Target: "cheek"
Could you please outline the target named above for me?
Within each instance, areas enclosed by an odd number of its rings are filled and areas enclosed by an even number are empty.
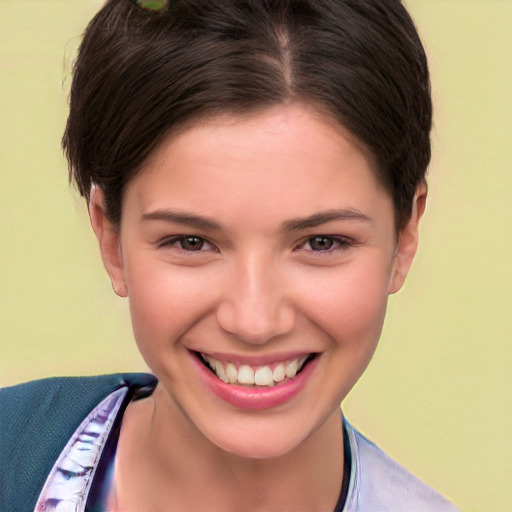
[[[153,262],[149,264],[133,261],[127,267],[127,281],[131,316],[134,334],[137,343],[142,354],[149,364],[148,358],[153,358],[155,352],[159,352],[159,357],[197,322],[198,318],[207,313],[211,305],[212,298],[208,295],[210,276],[204,275],[197,269],[173,270],[172,266],[164,262]]]
[[[388,294],[389,266],[380,262],[375,265],[365,265],[355,266],[349,270],[344,268],[332,276],[327,276],[317,279],[315,286],[310,286],[304,295],[308,298],[309,317],[325,331],[339,344],[356,351],[366,352],[374,349],[381,332],[386,310]]]

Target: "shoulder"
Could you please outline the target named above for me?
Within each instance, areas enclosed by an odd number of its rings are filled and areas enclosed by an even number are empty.
[[[115,390],[123,387],[136,388],[155,385],[157,379],[147,374],[114,374],[105,376],[52,378],[34,381],[0,389],[0,422],[2,433],[0,437],[0,510],[31,510],[30,504],[35,500],[51,467],[71,435],[86,415],[104,398]]]
[[[0,389],[0,416],[2,424],[2,442],[7,441],[11,432],[15,437],[25,432],[33,434],[41,432],[41,421],[51,426],[54,421],[63,429],[67,426],[74,430],[82,418],[86,414],[100,401],[113,391],[122,387],[140,387],[154,384],[156,380],[154,376],[147,374],[113,374],[100,376],[82,377],[57,377],[38,380]]]
[[[348,424],[347,428],[352,454],[352,473],[346,510],[356,512],[373,511],[377,510],[398,512],[402,511],[429,512],[457,512],[457,508],[445,498],[425,483],[416,477],[386,454],[381,449]]]

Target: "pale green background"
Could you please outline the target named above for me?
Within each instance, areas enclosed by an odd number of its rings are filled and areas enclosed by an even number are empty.
[[[512,271],[511,212],[512,178],[512,0],[408,0],[408,4],[426,44],[431,63],[436,113],[429,205],[421,233],[420,252],[405,289],[391,300],[382,344],[366,374],[347,400],[345,408],[350,420],[396,458],[467,511],[512,511],[512,349]],[[51,375],[84,374],[145,369],[133,343],[125,301],[114,296],[102,267],[82,202],[68,189],[66,167],[59,146],[66,115],[66,101],[70,78],[70,64],[85,24],[102,3],[96,0],[0,0],[0,383],[4,385]]]

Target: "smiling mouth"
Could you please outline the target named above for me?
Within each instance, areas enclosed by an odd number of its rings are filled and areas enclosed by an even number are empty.
[[[284,383],[296,377],[305,367],[310,362],[315,359],[318,354],[313,353],[297,358],[281,361],[266,365],[259,365],[255,366],[246,364],[242,364],[230,361],[222,361],[206,354],[197,352],[195,353],[204,366],[225,383],[235,385],[239,385],[251,387],[273,387]]]

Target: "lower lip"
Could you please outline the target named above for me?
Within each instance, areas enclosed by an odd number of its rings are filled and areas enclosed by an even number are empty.
[[[278,384],[272,387],[255,387],[230,384],[225,383],[214,374],[199,361],[198,357],[193,354],[191,354],[194,363],[199,373],[202,380],[213,393],[233,406],[244,409],[253,410],[269,409],[283,404],[290,400],[302,390],[316,365],[318,358],[314,358],[313,360],[306,364],[302,371],[295,377],[281,384]]]

